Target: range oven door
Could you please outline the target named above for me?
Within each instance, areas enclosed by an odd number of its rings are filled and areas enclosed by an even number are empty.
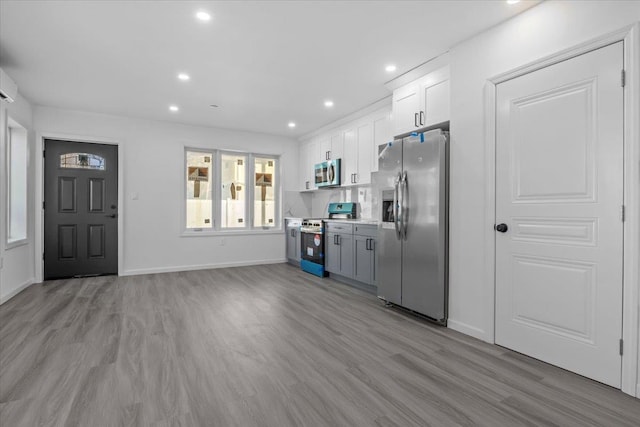
[[[302,259],[318,264],[324,265],[324,239],[322,233],[312,232],[306,232],[301,230],[301,245]]]

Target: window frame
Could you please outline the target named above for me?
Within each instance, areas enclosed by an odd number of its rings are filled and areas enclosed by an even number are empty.
[[[245,151],[236,150],[188,146],[183,146],[182,167],[182,176],[181,181],[183,197],[181,211],[181,237],[192,237],[270,234],[281,234],[283,230],[282,219],[282,198],[283,184],[281,180],[281,155],[277,154],[254,153]],[[207,229],[187,228],[187,152],[199,152],[212,154],[212,216],[213,226]],[[221,185],[222,173],[222,154],[246,156],[248,165],[245,169],[245,208],[246,216],[245,227],[221,227],[222,209],[222,189]],[[276,161],[274,176],[277,187],[274,191],[275,221],[274,227],[254,226],[254,202],[255,158],[267,158]]]
[[[181,183],[182,187],[183,197],[181,220],[182,234],[194,234],[211,233],[214,229],[216,225],[215,212],[212,212],[212,218],[213,223],[211,227],[207,228],[187,228],[188,195],[187,186],[188,181],[187,178],[188,172],[187,153],[192,152],[207,154],[211,154],[211,202],[215,202],[216,192],[216,182],[213,175],[219,166],[215,149],[198,148],[184,147],[182,160],[183,162]]]
[[[24,237],[14,240],[10,240],[11,235],[12,213],[11,186],[12,188],[12,147],[14,136],[12,129],[18,129],[24,134],[25,154],[24,171],[25,193],[28,194],[29,188],[29,173],[31,158],[28,141],[29,135],[29,131],[23,126],[7,115],[6,117],[5,138],[6,143],[4,157],[5,167],[6,173],[5,180],[5,235],[4,244],[6,250],[29,244],[29,198],[25,195],[24,225],[25,225]]]
[[[281,229],[282,217],[281,201],[282,199],[282,190],[281,173],[280,156],[276,155],[268,154],[252,153],[249,157],[251,165],[251,172],[250,176],[251,200],[250,206],[251,210],[251,225],[253,229],[260,230],[270,230]],[[276,184],[276,188],[274,190],[274,204],[275,208],[274,223],[274,227],[264,226],[257,227],[254,225],[255,213],[255,187],[254,183],[255,179],[255,158],[268,159],[273,159],[276,163],[274,170],[274,180]]]
[[[249,180],[251,176],[251,154],[246,152],[227,150],[218,150],[219,165],[218,169],[220,173],[215,177],[218,178],[215,186],[218,191],[217,204],[217,215],[213,217],[217,219],[218,231],[238,231],[240,232],[252,229],[249,222],[253,217],[248,205],[248,199],[251,194]],[[222,155],[235,156],[244,156],[246,162],[244,175],[245,197],[245,217],[244,226],[240,227],[222,227],[222,161]]]

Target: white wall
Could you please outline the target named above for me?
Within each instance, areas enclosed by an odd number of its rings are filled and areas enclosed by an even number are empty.
[[[450,247],[450,327],[489,341],[493,338],[493,311],[488,309],[487,299],[493,299],[493,283],[485,283],[485,242],[493,237],[493,218],[485,217],[485,202],[487,183],[491,178],[484,169],[485,149],[485,106],[484,91],[489,78],[631,24],[640,20],[640,2],[547,1],[510,20],[456,46],[451,49],[451,136]]]
[[[34,282],[34,217],[35,213],[33,197],[28,197],[27,215],[27,244],[9,248],[6,247],[7,231],[7,169],[6,156],[7,134],[7,116],[17,122],[27,130],[28,150],[28,173],[27,194],[32,195],[34,191],[34,170],[38,159],[35,155],[35,136],[32,125],[32,106],[19,94],[16,101],[10,104],[0,100],[0,197],[0,257],[2,265],[0,272],[0,305],[29,285]]]
[[[213,128],[188,126],[170,123],[42,107],[35,107],[34,124],[39,136],[64,135],[118,142],[123,172],[120,188],[124,195],[124,205],[118,208],[123,221],[123,263],[120,274],[135,274],[203,268],[219,266],[280,262],[285,260],[284,232],[275,234],[181,237],[183,200],[184,147],[220,148],[281,155],[284,211],[296,215],[307,215],[303,198],[296,192],[298,143],[291,138]],[[135,192],[138,196],[137,201],[131,198]]]

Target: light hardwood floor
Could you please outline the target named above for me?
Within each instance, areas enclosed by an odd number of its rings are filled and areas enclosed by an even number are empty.
[[[505,349],[430,324],[393,309],[386,308],[374,297],[328,279],[315,278],[287,264],[125,277],[103,277],[52,281],[30,287],[0,307],[0,426],[38,426],[428,426],[478,425],[491,426],[546,425],[569,426],[640,426],[640,401],[603,385]]]

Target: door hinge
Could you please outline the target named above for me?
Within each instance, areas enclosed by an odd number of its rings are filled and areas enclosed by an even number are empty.
[[[42,258],[43,262],[45,259],[45,254],[43,251]]]
[[[45,152],[44,148],[42,152],[43,154],[43,158],[45,158]]]
[[[45,203],[43,200],[42,207],[43,211],[45,208]]]
[[[626,214],[625,209],[625,205],[621,205],[621,221],[624,222],[625,222]]]
[[[619,342],[619,353],[622,357],[623,353],[623,339],[620,339]]]
[[[624,69],[622,70],[621,71],[621,87],[625,87],[626,83],[626,74]]]

